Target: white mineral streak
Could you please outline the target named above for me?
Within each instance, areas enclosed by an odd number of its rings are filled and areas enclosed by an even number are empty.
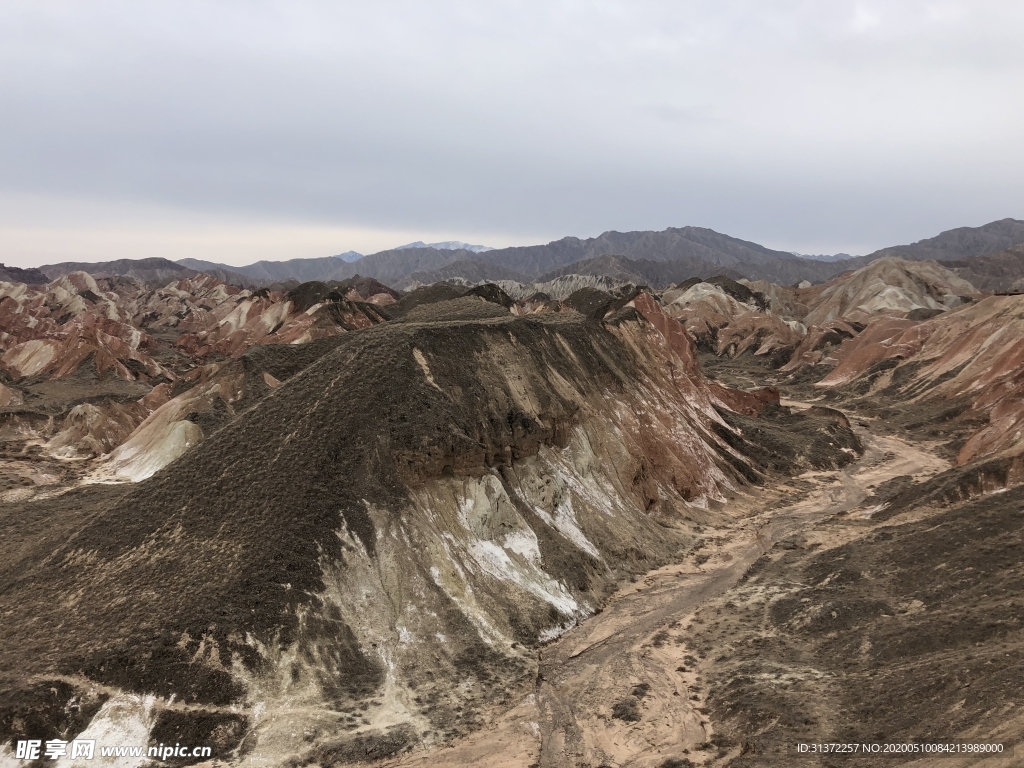
[[[0,768],[23,768],[26,762],[16,758],[16,752],[5,743],[0,744]]]
[[[157,421],[152,422],[147,429],[136,431],[132,437],[112,452],[101,471],[103,476],[135,482],[148,478],[183,454],[191,447],[199,443],[203,436],[201,427],[189,421],[183,420],[167,424]]]
[[[507,495],[499,479],[490,474],[480,478],[467,479],[465,496],[460,500],[459,517],[467,535],[466,548],[479,569],[498,579],[509,582],[547,602],[566,614],[574,614],[580,606],[567,590],[540,567],[540,555],[536,535],[519,513]],[[512,529],[502,537],[503,545],[493,540],[499,530]],[[510,536],[513,545],[509,547]]]
[[[82,732],[70,738],[66,756],[57,760],[54,764],[62,768],[87,768],[99,766],[116,766],[120,768],[134,768],[150,762],[149,757],[101,757],[100,747],[148,746],[149,734],[153,724],[155,697],[151,695],[144,696],[119,692],[105,703]],[[95,740],[94,759],[72,758],[71,740]]]

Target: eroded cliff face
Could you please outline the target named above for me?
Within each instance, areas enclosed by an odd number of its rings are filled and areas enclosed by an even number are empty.
[[[475,296],[419,307],[400,320],[324,341],[295,376],[266,364],[259,374],[267,389],[217,431],[148,479],[129,486],[89,486],[51,499],[8,505],[3,518],[27,523],[5,546],[0,576],[11,585],[3,600],[1,685],[17,693],[0,713],[4,740],[17,737],[28,721],[47,738],[100,726],[113,701],[158,739],[217,744],[222,758],[305,763],[379,756],[418,741],[439,741],[477,726],[485,704],[501,703],[536,671],[536,647],[594,613],[621,581],[679,557],[692,541],[693,527],[725,515],[722,504],[740,484],[759,481],[766,469],[745,454],[734,412],[750,420],[778,394],[747,395],[705,380],[685,331],[642,292],[601,322],[573,312],[521,317]],[[71,705],[90,696],[99,708],[87,717]]]

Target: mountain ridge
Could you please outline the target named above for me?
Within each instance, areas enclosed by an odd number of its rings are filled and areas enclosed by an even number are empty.
[[[656,231],[606,232],[594,238],[565,237],[545,244],[478,251],[467,248],[449,249],[409,244],[347,261],[336,256],[275,261],[264,260],[238,267],[186,257],[174,263],[198,271],[203,271],[238,284],[262,285],[289,280],[344,280],[358,275],[397,285],[456,278],[467,280],[527,278],[533,281],[565,272],[567,268],[594,270],[600,263],[592,260],[605,258],[611,269],[658,275],[676,273],[676,268],[656,267],[656,263],[683,265],[694,273],[685,277],[722,273],[786,285],[806,280],[818,284],[889,255],[914,260],[962,261],[1006,250],[1024,242],[1024,221],[1008,218],[975,227],[958,227],[912,244],[886,247],[865,256],[823,260],[772,249],[706,228],[689,226]],[[101,265],[70,262],[39,267],[47,275],[79,269],[93,273],[105,266],[132,260],[122,260]],[[436,245],[468,245],[452,241]],[[645,264],[630,267],[623,260]],[[126,275],[134,267],[122,266]]]

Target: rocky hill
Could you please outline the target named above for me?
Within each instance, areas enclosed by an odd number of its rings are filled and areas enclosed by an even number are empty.
[[[999,252],[967,259],[942,262],[944,266],[983,291],[1002,293],[1017,293],[1024,292],[1024,243]]]
[[[154,473],[223,423],[251,391],[267,392],[278,380],[270,373],[265,381],[229,360],[243,356],[254,345],[303,344],[384,321],[380,306],[393,302],[397,293],[371,280],[300,286],[289,293],[244,290],[201,273],[154,289],[131,277],[96,278],[85,272],[72,272],[42,286],[0,282],[0,444],[4,450],[7,475],[0,488],[0,498],[24,498],[99,473],[104,476],[136,479]]]
[[[808,325],[822,325],[837,319],[855,322],[863,322],[880,314],[894,314],[905,315],[917,310],[943,311],[977,298],[980,294],[973,285],[934,262],[914,262],[892,257],[882,257],[852,274],[806,290],[802,298],[811,310],[802,320]]]
[[[835,365],[829,352],[845,340],[857,336],[867,324],[884,316],[910,325],[979,298],[981,294],[968,282],[934,262],[914,262],[886,256],[852,273],[846,273],[824,284],[787,287],[764,281],[734,280],[722,274],[702,280],[694,277],[661,293],[666,312],[680,320],[702,350],[730,358],[750,354],[767,359],[774,366],[790,372],[806,365]]]
[[[967,440],[957,447],[955,463],[959,466],[998,456],[1003,463],[1003,483],[1015,484],[1024,480],[1023,445],[1018,424],[1024,416],[1024,374],[1021,367],[1024,353],[1024,296],[994,296],[923,322],[878,320],[868,325],[864,332],[844,343],[835,353],[837,366],[816,385],[822,388],[852,387],[879,393],[889,392],[894,402],[913,401],[913,421],[920,421],[920,414],[930,411],[942,413],[937,430],[943,432],[941,424],[963,419],[975,426]]]
[[[38,269],[24,269],[6,266],[0,262],[0,281],[15,283],[37,284],[49,282],[49,277],[44,273]]]
[[[1024,221],[1006,218],[977,227],[961,227],[945,231],[934,237],[925,239],[909,245],[887,247],[861,258],[869,261],[888,256],[912,260],[951,261],[994,253],[1024,242]]]
[[[496,264],[472,260],[460,260],[431,271],[415,271],[395,282],[395,288],[406,290],[422,285],[428,285],[438,282],[454,280],[470,284],[484,282],[515,281],[520,282],[529,282],[529,277],[515,271]]]
[[[607,255],[570,264],[540,276],[536,282],[547,282],[562,277],[575,274],[580,275],[606,276],[622,282],[631,282],[638,285],[646,285],[656,288],[665,288],[674,283],[680,283],[694,277],[705,278],[717,275],[724,275],[737,279],[743,277],[740,272],[698,259],[684,259],[668,261],[654,261],[646,259],[631,259],[615,255]]]

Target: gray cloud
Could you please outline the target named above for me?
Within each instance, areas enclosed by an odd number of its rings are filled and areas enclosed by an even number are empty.
[[[212,255],[240,264],[252,253],[252,231],[267,225],[328,229],[362,242],[318,242],[306,256],[369,246],[406,234],[490,237],[494,246],[567,234],[699,224],[782,248],[810,251],[865,249],[935,234],[940,229],[1024,214],[1024,100],[1024,63],[1015,52],[1024,29],[1024,8],[1017,2],[630,2],[172,2],[7,2],[0,11],[0,197],[15,204],[0,212],[0,260],[37,262],[74,247],[74,211],[86,204],[104,212],[91,224],[105,231],[149,226],[133,210],[165,211],[170,223],[152,229],[154,240],[198,217],[221,217],[239,245],[223,232]],[[68,238],[35,249],[30,231],[67,231]],[[10,211],[32,209],[31,228]]]

